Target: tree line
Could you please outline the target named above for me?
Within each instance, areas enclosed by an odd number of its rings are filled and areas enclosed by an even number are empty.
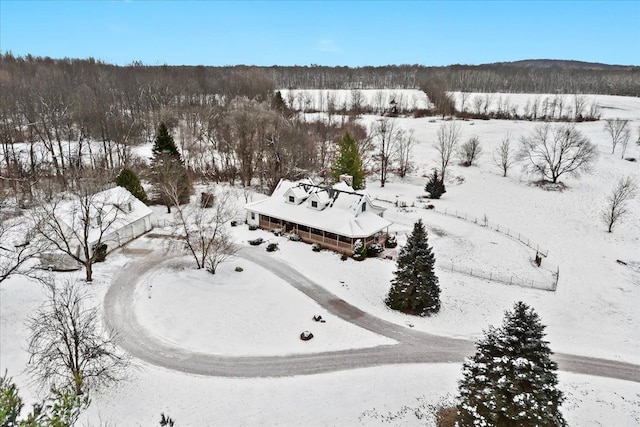
[[[54,60],[50,58],[15,57],[8,53],[0,56],[0,171],[0,188],[22,203],[34,202],[40,192],[50,196],[61,190],[73,189],[83,176],[113,178],[125,167],[131,168],[144,179],[149,179],[146,159],[136,154],[136,146],[154,140],[158,124],[162,121],[176,138],[185,165],[192,176],[247,186],[254,178],[265,191],[271,190],[282,176],[293,178],[314,172],[323,177],[329,175],[334,143],[347,131],[356,139],[367,137],[364,129],[344,117],[330,116],[324,121],[309,123],[291,112],[271,81],[260,70],[248,67],[147,67],[136,64],[126,67],[119,67],[92,60]]]

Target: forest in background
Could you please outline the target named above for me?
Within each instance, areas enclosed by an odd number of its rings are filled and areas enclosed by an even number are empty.
[[[0,56],[0,166],[1,186],[20,200],[33,200],[35,191],[45,191],[49,194],[71,187],[79,175],[104,176],[110,180],[124,167],[133,168],[144,180],[147,169],[146,161],[136,156],[133,147],[153,140],[159,123],[166,122],[180,147],[185,165],[193,177],[248,184],[257,179],[264,190],[272,188],[281,177],[295,178],[312,174],[327,178],[338,140],[348,130],[364,152],[371,149],[370,132],[351,119],[364,112],[354,101],[349,105],[327,105],[327,120],[310,123],[295,111],[276,89],[347,89],[358,95],[358,89],[422,89],[428,96],[434,108],[419,113],[449,115],[457,113],[446,91],[561,94],[580,93],[640,96],[640,67],[603,65],[566,61],[531,61],[473,66],[426,67],[417,65],[397,65],[377,67],[274,66],[268,67],[234,66],[147,66],[137,62],[127,66],[116,66],[92,59],[56,59],[30,56],[18,57],[6,52]]]

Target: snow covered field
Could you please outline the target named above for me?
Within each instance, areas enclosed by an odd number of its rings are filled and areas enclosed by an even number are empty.
[[[640,183],[640,163],[621,160],[619,154],[612,155],[603,121],[577,124],[578,129],[596,143],[600,154],[591,174],[576,178],[562,177],[568,188],[562,192],[545,191],[529,183],[535,178],[522,175],[517,164],[504,179],[491,159],[493,150],[508,133],[514,143],[534,129],[537,123],[508,121],[459,121],[464,140],[477,134],[485,151],[476,167],[451,166],[444,198],[431,202],[440,210],[452,210],[487,219],[527,236],[550,252],[542,265],[560,269],[558,289],[554,292],[498,284],[446,270],[450,261],[488,272],[505,272],[542,281],[551,280],[550,273],[531,264],[535,251],[499,232],[422,208],[416,197],[424,193],[425,176],[438,164],[432,145],[442,120],[399,118],[398,125],[415,131],[414,170],[404,181],[392,175],[384,189],[370,176],[366,189],[378,199],[408,201],[407,210],[384,203],[401,243],[417,217],[425,221],[436,258],[442,293],[442,311],[433,318],[411,318],[386,309],[383,302],[395,264],[390,260],[342,261],[332,252],[313,253],[308,245],[239,226],[233,230],[238,242],[260,236],[279,243],[280,250],[271,256],[288,263],[347,302],[386,320],[439,335],[476,339],[488,325],[501,323],[503,312],[520,299],[530,304],[542,316],[552,351],[640,363],[640,196],[630,203],[631,216],[610,235],[598,218],[607,194],[620,176],[631,176]],[[419,418],[433,406],[454,396],[460,364],[385,366],[298,377],[257,379],[213,378],[182,374],[140,362],[127,382],[92,396],[92,404],[83,419],[87,425],[156,425],[162,411],[171,415],[179,426],[233,425],[432,425],[433,420]],[[332,317],[299,292],[247,261],[234,259],[222,266],[215,276],[184,268],[184,263],[166,265],[139,279],[135,302],[139,321],[153,335],[184,349],[228,355],[278,355],[389,344],[389,340]],[[634,426],[640,424],[640,383],[560,372],[560,385],[568,398],[562,408],[568,423],[575,426]],[[0,287],[0,371],[8,370],[29,402],[36,394],[23,370],[27,364],[25,319],[44,299],[39,285],[14,277]],[[163,241],[144,237],[126,249],[110,255],[106,263],[96,265],[94,283],[89,288],[100,306],[114,273]],[[595,96],[604,116],[632,119],[632,141],[636,140],[640,118],[640,98]],[[310,329],[317,338],[304,344],[297,338],[300,330]],[[637,146],[630,142],[627,156],[640,157]],[[320,325],[309,318],[320,313],[328,322]],[[361,120],[367,126],[379,117],[365,116]],[[535,95],[509,95],[514,103],[519,96],[524,100]],[[237,264],[245,269],[241,274],[232,270]]]
[[[362,89],[352,90],[280,89],[283,98],[289,105],[300,111],[327,111],[328,104],[333,103],[336,109],[347,108],[352,108],[355,98],[362,105],[379,112],[389,108],[391,100],[395,101],[399,111],[429,108],[429,102],[425,93],[417,89]],[[486,112],[496,112],[501,108],[509,111],[513,109],[519,114],[523,114],[527,104],[532,104],[536,102],[540,105],[546,100],[550,103],[554,101],[562,103],[564,114],[574,110],[576,95],[536,94],[504,93],[472,93],[450,92],[456,103],[456,109],[471,112],[476,110],[475,103],[481,101],[483,105],[487,103]],[[593,103],[597,106],[603,119],[614,118],[637,120],[640,109],[640,98],[603,95],[579,95],[579,100],[587,110]]]

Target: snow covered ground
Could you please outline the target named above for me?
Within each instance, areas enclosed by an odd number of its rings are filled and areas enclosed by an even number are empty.
[[[492,161],[492,151],[508,133],[514,144],[540,124],[510,121],[459,121],[464,140],[477,134],[485,151],[476,167],[451,166],[444,198],[431,202],[440,210],[453,210],[496,223],[536,241],[549,253],[542,266],[561,270],[556,292],[503,285],[446,270],[450,261],[488,272],[502,272],[543,281],[552,279],[549,272],[533,266],[535,251],[501,233],[423,208],[415,197],[424,194],[425,175],[438,165],[432,145],[442,120],[399,118],[398,125],[415,131],[414,170],[404,181],[392,175],[384,189],[371,176],[366,189],[381,200],[408,202],[408,210],[383,203],[401,244],[417,217],[424,220],[435,252],[442,293],[442,311],[433,318],[411,318],[386,309],[383,302],[395,265],[390,260],[343,261],[332,252],[312,253],[310,246],[242,227],[232,229],[238,242],[260,236],[279,242],[280,250],[272,255],[288,263],[341,298],[380,318],[435,334],[475,339],[490,325],[500,324],[504,311],[521,299],[534,307],[547,326],[548,338],[553,351],[640,363],[640,196],[629,204],[631,216],[610,235],[598,218],[605,198],[620,176],[631,176],[640,183],[640,163],[621,160],[618,153],[613,155],[602,121],[578,124],[577,128],[597,144],[600,155],[590,174],[577,178],[562,177],[568,188],[562,192],[545,191],[529,183],[535,178],[522,175],[517,164],[504,179]],[[111,389],[95,394],[83,420],[89,425],[154,425],[163,411],[176,419],[178,426],[233,425],[433,425],[427,415],[431,407],[455,394],[460,364],[387,366],[299,377],[255,379],[211,378],[177,373],[139,362],[130,379]],[[184,259],[140,278],[136,298],[139,321],[155,336],[179,346],[197,351],[233,355],[269,355],[383,345],[389,341],[332,317],[321,308],[268,273],[243,260],[230,260],[215,276],[184,268]],[[560,372],[560,385],[568,397],[562,409],[571,426],[634,426],[640,423],[640,383]],[[29,402],[37,391],[23,372],[27,364],[25,319],[44,300],[40,285],[15,277],[0,286],[0,371],[8,370]],[[144,250],[162,245],[163,239],[141,238],[126,249],[110,255],[106,263],[96,265],[94,284],[89,285],[95,303],[100,305],[113,275],[133,258],[144,256]],[[596,96],[605,116],[629,118],[634,142],[640,122],[640,99]],[[301,328],[311,330],[317,338],[305,344],[296,337]],[[317,324],[309,319],[315,313],[327,318],[327,324]],[[627,156],[639,157],[638,148],[630,142]],[[379,118],[367,115],[361,119],[367,125]],[[232,270],[237,264],[245,268],[241,274]]]
[[[388,344],[394,344],[393,340],[369,332],[331,315],[317,304],[265,269],[244,260],[234,260],[221,265],[214,276],[203,270],[193,270],[191,258],[180,259],[178,265],[167,266],[153,271],[141,278],[135,297],[136,311],[139,323],[153,335],[177,347],[208,354],[241,356],[280,355],[340,350]],[[297,337],[303,330],[313,330],[314,338],[306,343]],[[320,315],[327,322],[321,323],[313,321],[313,315]],[[234,272],[236,266],[243,268],[243,272]]]

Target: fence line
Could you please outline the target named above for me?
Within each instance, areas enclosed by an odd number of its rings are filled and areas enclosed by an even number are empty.
[[[466,213],[455,210],[450,210],[446,207],[444,210],[437,208],[428,208],[423,204],[422,208],[428,210],[470,222],[479,226],[488,228],[506,235],[519,241],[525,245],[537,251],[542,257],[547,257],[549,251],[527,237],[516,231],[508,227],[504,227],[499,224],[488,221],[486,215],[482,218],[469,215]],[[376,197],[375,200],[376,200],[396,205],[394,202]]]
[[[539,266],[541,268],[551,273],[553,277],[551,283],[546,283],[529,279],[523,279],[515,276],[496,273],[487,273],[479,269],[475,269],[466,267],[458,267],[452,260],[448,260],[443,263],[441,268],[474,277],[505,284],[551,291],[556,291],[559,278],[559,267],[551,265],[545,261],[545,267]],[[536,243],[519,233],[507,227],[502,227],[498,224],[491,223],[485,217],[480,220],[474,216],[470,216],[465,213],[454,211],[444,210],[433,208],[429,209],[423,205],[423,209],[430,210],[446,215],[455,217],[504,234],[519,241],[523,244],[535,250],[540,256],[547,257],[549,251],[542,248]],[[389,218],[394,222],[410,226],[414,224],[416,220],[405,221],[405,218],[395,213],[389,212],[396,218]],[[396,205],[393,202],[375,197],[376,200]]]
[[[540,245],[518,232],[508,227],[501,226],[500,224],[490,222],[486,216],[480,219],[477,217],[468,215],[467,213],[460,212],[456,210],[455,211],[451,211],[446,208],[443,210],[436,208],[432,208],[432,210],[438,213],[458,218],[477,225],[488,228],[506,235],[519,241],[525,245],[535,250],[544,257],[548,257],[548,249],[543,249]]]
[[[476,268],[471,268],[458,266],[451,260],[437,262],[437,265],[444,270],[455,272],[470,276],[504,284],[550,291],[556,291],[559,277],[559,268],[556,272],[552,272],[553,280],[549,283],[528,279],[524,279],[516,276],[490,272],[488,273]]]

